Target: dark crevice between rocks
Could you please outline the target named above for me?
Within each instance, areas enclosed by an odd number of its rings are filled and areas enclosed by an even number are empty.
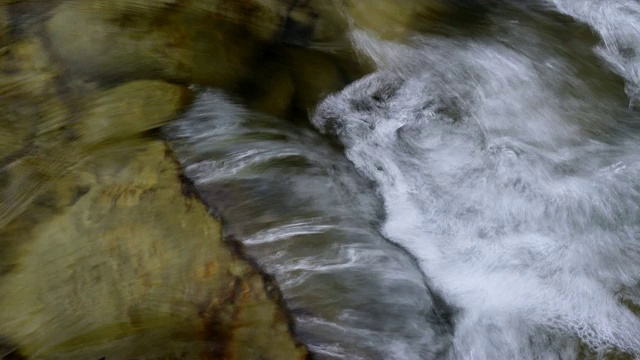
[[[269,299],[275,302],[277,306],[281,309],[288,327],[288,331],[297,346],[306,347],[297,334],[294,320],[292,316],[292,312],[285,300],[274,276],[267,273],[262,269],[256,260],[248,256],[243,243],[231,235],[225,234],[225,221],[224,217],[214,205],[207,202],[197,189],[193,181],[184,174],[182,166],[170,148],[166,148],[165,157],[173,162],[179,170],[179,180],[181,184],[182,193],[185,197],[197,200],[205,206],[208,210],[213,219],[220,221],[223,234],[223,239],[228,249],[230,249],[233,256],[245,262],[261,277],[265,293]],[[207,325],[209,334],[214,339],[220,339],[221,334],[228,332],[216,325],[212,319],[216,317],[210,317]],[[313,356],[307,351],[307,359],[312,360]]]
[[[4,157],[0,158],[0,185],[6,186],[10,183],[3,177],[8,175],[8,171],[6,174],[4,170],[6,169],[13,163],[17,160],[25,156],[30,153],[33,149],[33,140],[29,139],[26,145],[23,146],[18,150]]]
[[[303,47],[308,47],[312,42],[315,30],[316,22],[318,18],[318,14],[314,11],[310,10],[309,4],[309,0],[294,0],[287,10],[287,14],[285,18],[279,41],[285,44]],[[292,15],[295,10],[300,8],[307,10],[309,18],[309,23],[303,23],[295,19]]]
[[[289,75],[289,69],[290,65],[286,56],[276,47],[271,47],[265,46],[259,52],[257,58],[258,67],[252,77],[240,79],[237,83],[229,89],[225,89],[233,95],[238,97],[248,104],[261,100],[268,96],[273,90],[273,84],[283,80],[276,77],[283,74]],[[288,120],[292,119],[293,111],[291,100],[282,114],[269,114],[271,115],[278,116]]]
[[[223,359],[228,352],[226,346],[232,339],[232,329],[230,329],[228,324],[230,319],[221,319],[216,315],[227,311],[221,311],[220,307],[210,307],[206,303],[199,311],[199,315],[204,324],[204,329],[203,338],[207,340],[211,339],[215,341],[207,342],[206,353],[202,354],[202,359]],[[235,278],[230,294],[220,303],[225,304],[235,304],[241,291],[241,282],[239,278]],[[236,317],[237,313],[233,313],[231,317]]]
[[[265,293],[269,299],[275,302],[283,312],[279,314],[283,316],[289,331],[297,346],[307,347],[301,340],[297,333],[294,319],[292,316],[293,312],[289,307],[285,300],[276,278],[263,270],[256,260],[248,256],[243,243],[232,235],[223,234],[224,239],[235,256],[247,262],[252,269],[261,277]],[[308,351],[306,359],[313,360],[313,355]],[[219,219],[222,224],[224,230],[224,221],[221,216]],[[200,194],[197,198],[201,199]]]
[[[0,336],[0,360],[26,360],[26,357],[20,354],[19,348],[14,345],[10,342],[4,338]]]
[[[60,4],[60,0],[49,0],[45,1],[31,0],[23,0],[3,5],[7,10],[9,17],[10,26],[9,27],[9,37],[13,39],[18,39],[24,37],[35,25],[44,23],[50,11]]]

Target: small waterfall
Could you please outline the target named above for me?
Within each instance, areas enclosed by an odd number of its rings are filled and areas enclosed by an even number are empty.
[[[220,92],[204,89],[183,119],[165,130],[184,167],[205,200],[224,217],[227,237],[240,241],[265,270],[276,277],[296,321],[296,330],[317,359],[453,359],[576,359],[607,354],[611,351],[640,355],[640,318],[631,311],[640,305],[640,39],[640,4],[635,0],[589,0],[477,1],[470,8],[451,2],[475,13],[464,17],[468,24],[439,24],[405,42],[385,42],[364,31],[352,30],[354,45],[376,64],[377,71],[325,99],[312,114],[312,128],[255,113]]]
[[[405,251],[382,238],[378,231],[382,210],[371,183],[360,178],[339,150],[329,144],[312,129],[294,125],[290,122],[246,111],[231,99],[216,91],[203,91],[184,119],[165,129],[189,177],[193,180],[204,199],[223,215],[226,236],[240,241],[265,270],[276,277],[286,300],[296,319],[297,332],[318,359],[409,359],[434,358],[444,351],[450,338],[447,309],[434,299],[416,263]]]

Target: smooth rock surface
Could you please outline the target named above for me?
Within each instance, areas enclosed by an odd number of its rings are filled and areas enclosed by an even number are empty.
[[[278,296],[252,267],[223,242],[219,223],[212,218],[204,206],[179,183],[177,166],[164,144],[153,139],[120,144],[117,152],[100,152],[64,176],[26,213],[3,230],[0,236],[9,255],[3,261],[6,272],[0,280],[0,333],[20,347],[23,354],[35,359],[127,359],[131,358],[158,359],[289,359],[304,358],[305,351],[291,340],[286,318],[280,308]]]
[[[67,2],[53,10],[44,26],[34,23],[13,34],[4,19],[18,10],[0,7],[0,35],[0,64],[0,268],[0,358],[55,359],[274,359],[305,359],[307,350],[295,340],[276,285],[243,257],[240,247],[222,239],[220,221],[213,216],[181,176],[178,164],[154,130],[174,119],[192,99],[188,87],[164,81],[171,78],[172,58],[137,56],[146,52],[167,49],[165,33],[127,35],[151,36],[147,48],[94,23],[100,7],[79,9],[76,2]],[[57,18],[63,10],[78,15]],[[126,77],[140,70],[143,76]],[[52,26],[61,32],[50,33]]]

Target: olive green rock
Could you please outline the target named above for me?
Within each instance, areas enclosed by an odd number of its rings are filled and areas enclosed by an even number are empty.
[[[47,18],[45,29],[53,51],[66,67],[89,76],[105,80],[143,78],[163,79],[232,89],[241,81],[251,79],[266,47],[282,40],[294,16],[303,17],[295,29],[315,26],[314,10],[307,6],[293,6],[299,2],[288,0],[245,0],[235,1],[213,0],[198,1],[190,0],[139,0],[133,1],[111,0],[70,0],[54,8]]]
[[[292,76],[292,68],[284,61],[269,61],[256,68],[257,74],[255,75],[254,80],[251,84],[245,84],[245,97],[249,105],[254,109],[267,114],[282,118],[288,118],[291,112],[296,88]]]
[[[312,109],[318,100],[371,69],[354,61],[347,30],[362,27],[383,38],[397,39],[409,35],[423,15],[431,12],[439,1],[379,2],[352,0],[341,2],[274,0],[73,0],[49,2],[0,1],[0,235],[0,352],[14,351],[29,359],[238,359],[298,360],[308,356],[305,347],[297,343],[276,285],[242,257],[241,251],[222,238],[220,225],[185,182],[168,149],[152,131],[174,119],[190,101],[191,91],[184,84],[212,86],[242,94],[254,108],[283,118]]]
[[[277,287],[242,255],[240,249],[222,238],[220,222],[212,216],[190,186],[182,180],[179,168],[167,147],[152,131],[174,119],[192,100],[189,88],[162,80],[163,76],[127,76],[116,68],[120,49],[127,56],[127,48],[112,50],[114,63],[101,63],[104,52],[118,41],[100,45],[92,33],[91,22],[79,16],[95,16],[93,12],[56,20],[57,13],[49,15],[46,25],[23,29],[0,47],[0,244],[0,358],[9,353],[29,359],[166,359],[305,359],[307,352],[295,339]],[[138,52],[162,50],[167,43],[131,48],[132,73],[140,69],[144,75],[168,69],[173,60],[136,58]],[[63,45],[47,30],[58,20],[57,26],[73,29],[77,37],[88,36]],[[65,57],[64,49],[82,51],[82,45],[87,47],[85,68]],[[114,77],[101,78],[92,71],[94,65],[96,71],[115,69]],[[53,10],[76,11],[78,3],[66,2]],[[0,30],[6,12],[0,6]],[[155,34],[149,39],[165,39],[164,35]]]
[[[208,12],[197,7],[192,11],[180,8],[173,9],[165,2],[155,2],[155,6],[138,6],[134,3],[126,6],[124,2],[115,2],[113,6],[105,1],[90,1],[83,0],[67,2],[55,8],[45,26],[53,51],[66,67],[90,77],[111,81],[125,79],[145,78],[197,83],[228,88],[236,81],[250,75],[250,66],[258,48],[258,41],[247,35],[243,27],[222,18],[216,20],[216,13]]]
[[[403,39],[419,29],[425,21],[445,11],[447,7],[442,0],[395,1],[387,0],[372,3],[365,0],[351,0],[343,2],[275,0],[248,0],[234,1],[212,0],[199,1],[187,0],[139,0],[133,1],[115,0],[69,0],[53,9],[44,26],[53,52],[66,68],[103,81],[118,81],[145,78],[213,86],[233,91],[242,90],[247,83],[255,85],[256,75],[263,77],[258,87],[261,99],[253,92],[247,101],[257,109],[280,116],[293,106],[299,108],[309,107],[309,100],[339,89],[330,82],[322,81],[326,88],[316,84],[311,89],[297,85],[307,82],[286,70],[275,69],[278,65],[271,65],[270,51],[282,44],[289,45],[300,57],[285,65],[303,63],[323,52],[322,58],[334,63],[333,67],[352,61],[335,54],[350,54],[352,50],[348,34],[349,29],[364,29],[384,39]],[[307,94],[291,98],[292,94],[301,91]],[[289,103],[302,98],[303,103]]]
[[[183,87],[157,81],[145,80],[140,80],[127,83],[115,88],[100,92],[86,100],[85,109],[80,120],[75,127],[79,141],[88,144],[96,144],[106,140],[113,141],[119,139],[124,139],[164,125],[174,118],[176,111],[184,106],[188,102],[189,91]]]
[[[344,41],[350,30],[359,29],[367,31],[379,38],[389,40],[403,40],[414,33],[427,29],[442,16],[454,8],[449,0],[349,0],[339,1],[309,0],[301,3],[305,5],[296,7],[289,13],[289,17],[310,28],[311,35],[309,40],[321,44],[315,49],[320,49],[329,45],[349,46],[349,42]],[[322,42],[328,44],[322,46]]]
[[[287,52],[290,58],[292,76],[296,89],[294,101],[299,110],[304,111],[310,111],[325,97],[332,93],[340,90],[357,77],[352,74],[347,73],[340,65],[338,61],[330,55],[320,52],[311,52],[299,49],[291,49]]]
[[[0,47],[6,45],[9,39],[10,25],[9,21],[9,17],[7,13],[6,8],[1,7],[2,5],[1,3],[0,5]]]
[[[347,13],[355,27],[367,30],[375,34],[381,38],[391,40],[402,40],[425,25],[423,23],[431,21],[440,14],[448,9],[446,1],[440,0],[414,0],[410,1],[404,0],[385,0],[373,2],[366,0],[347,0]]]
[[[58,95],[56,78],[60,75],[60,68],[51,62],[42,41],[35,37],[27,37],[2,48],[0,59],[0,150],[0,215],[0,228],[24,211],[36,195],[47,186],[48,178],[53,175],[52,170],[66,161],[64,153],[54,154],[49,153],[49,147],[64,142],[64,138],[57,135],[71,117],[70,103],[62,100]],[[55,141],[46,140],[55,136]]]
[[[0,236],[11,256],[2,260],[8,270],[0,279],[0,334],[19,346],[23,354],[34,359],[198,359],[303,359],[306,351],[291,340],[287,320],[279,306],[278,296],[255,270],[223,241],[219,223],[212,218],[202,203],[178,182],[178,168],[163,142],[154,140],[139,140],[119,143],[117,151],[97,151],[80,165],[65,174],[22,216],[4,229]]]

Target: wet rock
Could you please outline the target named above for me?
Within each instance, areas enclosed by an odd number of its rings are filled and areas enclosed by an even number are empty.
[[[117,87],[99,93],[87,100],[84,111],[78,123],[74,124],[74,128],[79,141],[86,144],[96,144],[104,140],[114,141],[118,139],[124,139],[164,125],[174,118],[175,114],[189,102],[191,92],[187,88],[158,81],[146,80],[140,80],[127,83]]]
[[[296,88],[291,73],[293,70],[284,64],[276,62],[269,62],[259,68],[257,78],[249,87],[250,95],[245,88],[244,91],[245,95],[251,107],[259,111],[281,118],[289,118]]]
[[[401,40],[414,33],[428,28],[441,17],[449,13],[459,5],[455,0],[423,0],[401,1],[385,0],[372,2],[367,0],[350,0],[338,2],[331,2],[320,0],[311,0],[296,2],[289,12],[284,27],[284,42],[304,47],[312,47],[317,50],[323,50],[350,49],[350,43],[348,37],[349,31],[355,29],[364,29],[383,39],[392,40]],[[465,1],[471,3],[475,1]]]
[[[0,356],[46,359],[273,359],[303,359],[307,351],[295,341],[276,286],[221,237],[220,222],[212,216],[188,184],[181,182],[178,166],[163,143],[155,138],[153,130],[175,118],[190,101],[190,91],[184,86],[157,80],[136,80],[148,76],[127,77],[116,68],[118,49],[109,49],[113,44],[93,44],[91,23],[80,18],[94,14],[88,6],[74,17],[66,17],[67,27],[87,30],[89,39],[66,38],[71,44],[61,44],[41,27],[29,28],[1,50],[0,63],[0,218],[0,342]],[[148,75],[165,67],[133,57],[129,72],[137,66]],[[113,69],[119,74],[109,82],[92,72]],[[102,61],[102,50],[114,56],[112,65]],[[78,51],[77,59],[65,58],[64,49]],[[82,46],[87,46],[87,63],[81,64]],[[131,48],[134,55],[155,47]],[[85,68],[75,71],[74,64]]]
[[[252,87],[259,90],[274,87],[275,92],[261,91],[265,94],[262,99],[248,98],[248,103],[255,103],[257,109],[266,108],[270,114],[283,114],[288,106],[291,82],[306,82],[294,79],[298,75],[285,71],[272,71],[274,66],[266,65],[264,59],[269,50],[282,45],[298,48],[298,52],[308,51],[308,59],[321,53],[349,53],[352,49],[347,31],[356,28],[365,29],[384,39],[402,39],[419,30],[452,7],[442,0],[390,1],[376,2],[353,0],[338,4],[324,1],[260,0],[227,1],[211,0],[197,2],[190,0],[137,1],[72,0],[55,7],[47,17],[45,28],[51,49],[66,68],[93,78],[108,82],[119,82],[134,79],[158,79],[211,86],[232,90],[254,81],[258,72],[265,81]],[[333,85],[326,89],[316,85],[317,93],[312,98],[336,89]],[[346,62],[334,56],[332,60],[339,64]],[[304,108],[309,104],[305,102],[294,107]],[[284,95],[277,99],[275,93]]]
[[[280,32],[287,13],[296,1],[288,0],[242,0],[236,1],[214,0],[160,0],[136,0],[132,1],[118,0],[91,0],[92,7],[110,18],[134,18],[138,19],[151,18],[158,20],[176,20],[175,16],[191,16],[191,20],[196,20],[190,25],[199,26],[209,26],[205,21],[214,22],[225,22],[241,25],[247,29],[249,34],[261,40],[270,41],[276,39]],[[188,23],[173,23],[174,26],[183,26]]]
[[[397,1],[389,0],[373,2],[365,0],[349,0],[347,4],[348,15],[352,20],[355,27],[365,29],[373,32],[383,39],[394,40],[402,39],[418,29],[422,26],[421,22],[428,21],[447,8],[445,2],[437,0]]]
[[[100,91],[68,75],[62,80],[64,72],[49,56],[42,41],[37,37],[31,36],[10,45],[0,61],[0,70],[6,74],[0,80],[0,88],[5,94],[0,101],[4,111],[0,114],[0,177],[7,179],[8,184],[0,189],[0,227],[6,224],[28,208],[31,202],[51,185],[53,180],[83,159],[90,146],[131,136],[161,125],[171,120],[186,102],[187,90],[183,87],[156,81],[141,81],[123,85],[107,91]]]
[[[296,7],[290,17],[298,24],[298,28],[311,28],[309,43],[316,43],[320,45],[316,49],[339,46],[345,48],[349,48],[349,42],[344,40],[350,30],[355,29],[364,29],[383,39],[392,40],[401,40],[415,32],[423,30],[433,24],[436,20],[456,7],[455,1],[437,0],[421,0],[403,1],[385,0],[372,2],[367,0],[350,0],[339,2],[330,2],[319,0],[305,1],[303,6]]]
[[[205,9],[216,15],[216,19],[228,19],[237,24],[241,24],[247,27],[250,34],[260,40],[270,42],[277,41],[281,34],[288,14],[298,1],[292,0],[240,0],[238,1],[210,0]],[[201,10],[204,5],[198,4],[194,7]]]
[[[338,60],[328,55],[318,51],[312,52],[299,49],[290,49],[288,53],[290,56],[291,69],[295,86],[295,103],[299,112],[305,114],[316,106],[320,100],[332,93],[340,90],[351,81],[356,80],[340,68]]]
[[[278,40],[287,14],[288,2],[272,0],[246,1],[218,1],[212,0],[200,2],[184,1],[136,1],[132,2],[99,0],[87,1],[68,1],[54,10],[46,24],[47,32],[56,55],[70,68],[88,75],[103,79],[156,78],[214,86],[229,89],[237,82],[250,77],[258,54],[267,43]]]
[[[0,47],[5,46],[9,42],[10,36],[10,28],[9,17],[5,8],[0,7]],[[1,3],[0,6],[2,6]]]
[[[154,29],[149,18],[132,18],[135,23],[127,24],[123,18],[119,24],[115,15],[110,14],[100,2],[82,1],[70,1],[56,8],[46,24],[47,33],[54,53],[67,67],[85,75],[106,79],[111,77],[120,78],[186,78],[188,74],[188,61],[191,54],[185,43],[186,34],[177,29],[168,33],[161,30],[161,24]]]
[[[193,83],[221,88],[241,94],[254,108],[276,116],[286,116],[293,109],[304,109],[314,106],[317,99],[342,87],[336,84],[350,81],[340,68],[347,64],[361,74],[368,71],[368,64],[354,62],[347,31],[352,28],[368,29],[383,38],[399,38],[407,36],[420,27],[426,16],[434,16],[443,6],[440,0],[403,2],[384,1],[373,4],[367,1],[352,0],[336,6],[320,1],[261,0],[225,1],[210,0],[199,2],[187,0],[145,1],[71,0],[56,7],[47,18],[45,27],[50,48],[65,69],[102,82],[117,83],[134,79],[159,79],[182,83]],[[291,59],[269,59],[270,53],[287,53],[287,47],[296,55]],[[312,72],[318,74],[316,83],[307,76]]]
[[[220,227],[197,197],[185,197],[179,179],[177,166],[163,143],[155,139],[118,143],[118,151],[100,150],[91,155],[89,159],[57,180],[57,187],[48,194],[56,203],[35,203],[29,214],[19,217],[0,234],[4,247],[12,256],[1,261],[13,261],[12,269],[0,278],[0,333],[19,346],[24,356],[42,359],[133,359],[303,359],[306,351],[292,341],[286,317],[280,308],[277,294],[266,290],[265,280],[222,240]]]
[[[234,90],[234,94],[244,99],[251,109],[280,118],[307,121],[308,112],[314,108],[322,98],[343,88],[348,84],[366,74],[366,65],[357,63],[354,53],[340,54],[330,54],[320,51],[294,47],[280,46],[265,55],[261,65],[254,69],[255,73],[251,80],[240,83]]]
[[[40,185],[46,182],[49,164],[57,162],[53,159],[37,164],[33,161],[37,152],[37,138],[44,138],[62,128],[70,114],[69,104],[64,104],[58,96],[56,78],[60,73],[60,69],[50,60],[41,40],[36,37],[28,37],[12,43],[1,50],[0,63],[0,130],[0,178],[5,184],[0,189],[0,227],[5,225],[27,207],[37,192],[41,189]]]

